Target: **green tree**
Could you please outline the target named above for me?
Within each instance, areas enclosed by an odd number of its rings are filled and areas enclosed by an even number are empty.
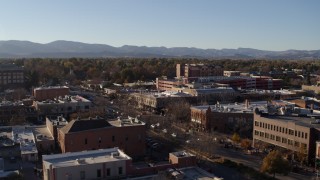
[[[261,165],[261,170],[262,172],[266,172],[273,175],[274,178],[276,173],[286,175],[290,172],[291,168],[289,162],[283,158],[280,152],[278,151],[271,151],[263,160],[262,167]]]

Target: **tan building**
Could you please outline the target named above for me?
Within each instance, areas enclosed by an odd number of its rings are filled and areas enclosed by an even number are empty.
[[[80,96],[73,96],[67,95],[62,97],[54,98],[54,100],[36,101],[34,101],[33,105],[36,109],[38,111],[39,115],[60,115],[62,114],[66,116],[67,115],[76,112],[85,112],[89,111],[92,106],[92,102],[91,101]]]
[[[254,114],[254,121],[253,142],[254,146],[258,147],[262,143],[270,144],[296,153],[305,151],[308,157],[309,162],[314,161],[315,155],[316,145],[316,141],[319,140],[320,131],[320,121],[318,120],[319,116],[315,116],[315,118],[305,117],[300,117],[297,115],[271,115],[267,113],[261,113],[259,112]]]
[[[225,71],[224,70],[223,75],[228,77],[235,76],[240,76],[240,73],[242,72],[238,71]]]
[[[133,157],[139,157],[144,155],[145,151],[145,138],[146,130],[145,123],[137,119],[133,118],[118,120],[108,121],[104,119],[98,117],[96,118],[83,119],[79,120],[77,119],[71,121],[66,125],[62,128],[58,129],[58,138],[59,144],[63,153],[106,148],[118,147],[128,154]]]
[[[177,64],[176,67],[176,75],[178,78],[182,76],[186,77],[184,78],[195,77],[214,76],[223,76],[223,68],[219,66],[212,65],[206,64]]]
[[[63,97],[70,94],[69,89],[69,87],[65,86],[54,86],[50,87],[40,87],[33,89],[33,95],[36,101],[54,100],[52,99],[57,98],[60,96],[64,96]]]

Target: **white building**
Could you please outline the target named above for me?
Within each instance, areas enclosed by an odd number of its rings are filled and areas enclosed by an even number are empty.
[[[121,178],[126,176],[127,172],[127,166],[130,162],[131,165],[131,158],[122,151],[117,148],[112,148],[108,149],[104,149],[88,151],[70,153],[50,155],[43,155],[43,164],[44,180],[48,180],[73,179],[77,180],[88,179],[108,179]]]
[[[15,142],[20,144],[21,156],[22,160],[27,161],[37,161],[38,159],[38,152],[35,141],[34,135],[31,129],[27,129],[26,127],[20,126],[16,126],[12,127],[12,135],[13,139]]]

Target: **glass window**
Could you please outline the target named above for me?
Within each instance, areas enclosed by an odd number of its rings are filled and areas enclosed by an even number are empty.
[[[80,171],[80,179],[83,180],[85,179],[85,171]]]
[[[120,175],[124,172],[121,171],[123,171],[121,166],[120,168],[119,166],[118,170],[118,174]]]
[[[97,177],[100,178],[101,176],[101,169],[97,169]]]

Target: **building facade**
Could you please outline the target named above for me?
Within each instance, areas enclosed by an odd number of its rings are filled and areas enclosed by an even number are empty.
[[[112,148],[108,149],[93,150],[85,152],[76,152],[65,154],[43,155],[43,166],[44,180],[76,179],[78,180],[87,179],[120,179],[126,177],[128,168],[131,163],[131,158],[122,151],[117,148]]]
[[[69,87],[65,86],[53,86],[51,87],[40,87],[33,89],[33,95],[35,99],[35,101],[39,101],[52,100],[55,98],[58,98],[59,96],[63,96],[63,97],[70,94],[69,89]]]
[[[98,118],[93,118],[78,120],[72,120],[66,125],[62,128],[58,129],[58,140],[61,150],[63,153],[106,148],[118,147],[132,157],[136,157],[143,156],[145,152],[145,137],[146,129],[145,124],[137,119],[132,118],[120,120],[109,121],[96,117]]]
[[[191,107],[191,121],[195,129],[199,131],[213,132],[215,131],[223,133],[231,134],[236,133],[243,137],[251,137],[252,135],[251,133],[253,129],[253,110],[257,107],[263,108],[267,108],[267,104],[266,101],[249,103],[247,100],[246,103],[224,104],[218,104],[210,106],[195,106]]]
[[[294,153],[301,152],[305,153],[307,155],[309,162],[314,161],[315,155],[316,145],[316,141],[319,140],[320,134],[320,125],[317,119],[308,117],[304,117],[289,115],[271,115],[267,113],[255,113],[254,118],[253,145],[257,147],[261,144],[261,142],[275,146],[280,147],[286,150],[291,151]]]
[[[13,64],[0,64],[0,89],[1,91],[7,89],[7,88],[11,88],[24,87],[24,69]]]

